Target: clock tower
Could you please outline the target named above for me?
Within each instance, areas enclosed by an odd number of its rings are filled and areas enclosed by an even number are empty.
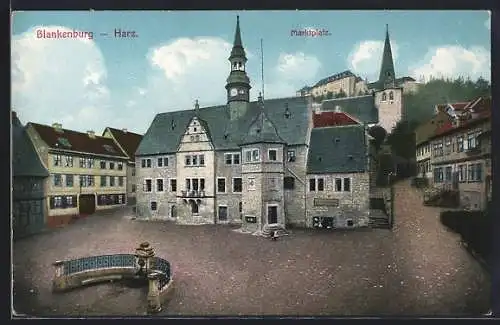
[[[230,66],[230,73],[227,79],[227,82],[225,87],[227,92],[227,100],[231,118],[233,120],[243,115],[246,110],[249,100],[249,92],[251,88],[250,84],[250,80],[246,74],[245,67],[247,60],[245,52],[242,44],[239,20],[239,16],[237,16],[236,28],[233,47],[229,58]]]

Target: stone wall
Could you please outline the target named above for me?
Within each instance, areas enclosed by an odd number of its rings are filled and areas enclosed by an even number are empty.
[[[396,123],[402,119],[403,112],[402,93],[402,88],[389,88],[391,89],[382,90],[375,93],[375,105],[378,109],[379,123],[377,123],[381,126],[389,133],[391,132]],[[394,99],[390,101],[390,93],[394,94]],[[383,95],[386,94],[386,100],[383,100]]]
[[[368,226],[369,210],[370,203],[369,196],[369,187],[370,179],[368,171],[363,173],[337,174],[313,175],[308,175],[308,179],[313,178],[324,178],[324,191],[309,191],[309,185],[307,189],[307,226],[312,228],[312,223],[313,217],[335,217],[335,222],[334,224],[336,228],[349,228],[347,221],[352,219],[353,223],[352,227],[359,227]],[[337,192],[335,189],[335,178],[351,178],[350,191],[346,192]],[[324,202],[318,202],[315,205],[315,199],[320,199]],[[338,201],[338,205],[334,207],[334,201]]]

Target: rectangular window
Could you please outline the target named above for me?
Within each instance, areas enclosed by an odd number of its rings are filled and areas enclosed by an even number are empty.
[[[191,179],[186,179],[185,182],[186,186],[186,190],[189,191],[191,190]]]
[[[116,196],[118,197],[118,204],[123,204],[123,196],[121,195]]]
[[[124,178],[123,176],[119,176],[118,179],[118,186],[122,187],[124,184]]]
[[[106,161],[102,160],[100,162],[100,168],[102,169],[106,169]]]
[[[192,187],[193,191],[198,191],[199,189],[199,180],[197,179],[192,179]]]
[[[157,192],[163,192],[163,179],[157,179],[156,182],[157,182],[156,186],[157,188]]]
[[[204,191],[205,189],[205,179],[201,178],[203,179],[200,179],[200,191]]]
[[[268,152],[268,159],[271,161],[276,161],[277,159],[277,150],[271,149]]]
[[[205,161],[203,153],[202,155],[199,155],[199,164],[200,166],[204,166],[205,165]]]
[[[65,167],[73,167],[73,157],[71,156],[65,156]]]
[[[190,166],[191,164],[191,156],[187,155],[185,157],[185,164],[186,166]]]
[[[62,160],[62,159],[61,155],[54,155],[53,158],[54,166],[61,166]]]
[[[231,165],[232,163],[232,154],[226,154],[224,155],[225,159],[225,164],[227,165]]]
[[[335,181],[335,191],[339,192],[342,191],[342,179],[340,178],[336,178]]]
[[[435,183],[439,183],[443,182],[444,174],[443,168],[441,167],[439,167],[434,169],[434,181]]]
[[[157,209],[157,202],[155,201],[151,201],[151,202],[150,206],[152,211],[156,211]]]
[[[463,136],[458,136],[457,139],[457,152],[463,152],[464,150],[464,141]]]
[[[53,208],[62,208],[63,204],[62,203],[62,197],[58,196],[54,197],[53,198]]]
[[[144,184],[143,191],[146,192],[151,192],[152,190],[152,180],[150,179],[146,179],[145,181],[144,179]]]
[[[163,158],[157,158],[157,167],[163,167]]]
[[[351,190],[351,179],[349,178],[344,178],[344,191],[346,192],[350,192]]]
[[[115,185],[115,178],[114,176],[110,176],[109,179],[110,183],[109,181],[109,186],[112,187],[116,186]]]
[[[131,186],[131,192],[134,193],[136,192],[136,186],[137,185],[133,184]]]
[[[74,183],[74,176],[72,175],[65,175],[66,181],[66,186],[69,187],[73,187]]]
[[[477,164],[476,165],[476,181],[481,182],[482,180],[482,165],[483,164],[479,163]]]
[[[295,180],[294,177],[284,177],[284,189],[294,189],[294,184]]]
[[[123,163],[120,162],[118,163],[117,164],[118,169],[117,167],[118,170],[123,170]]]
[[[100,176],[100,186],[102,187],[106,187],[107,185],[107,176]]]
[[[252,161],[255,162],[260,161],[260,150],[258,149],[253,149],[252,152]]]
[[[94,175],[87,175],[88,182],[88,186],[91,187],[93,187],[95,184],[95,180]]]
[[[146,159],[146,166],[147,168],[151,168],[152,167],[152,163],[151,159]]]
[[[451,166],[447,166],[445,169],[445,180],[446,182],[450,182],[452,178],[452,168]]]
[[[110,170],[114,170],[115,166],[115,163],[114,162],[110,162],[109,164],[109,168]]]
[[[170,182],[170,188],[171,192],[176,192],[177,190],[177,186],[176,179],[171,179]]]
[[[473,133],[469,133],[467,136],[467,145],[468,149],[474,149],[476,146],[476,139],[474,134]]]
[[[240,155],[238,152],[237,154],[233,154],[233,164],[240,164]]]
[[[242,192],[242,178],[233,178],[233,192],[239,193]]]
[[[316,179],[312,178],[310,179],[309,180],[309,191],[314,192],[312,191],[316,191]]]
[[[60,174],[54,174],[53,177],[53,185],[58,187],[62,186],[62,175]]]
[[[323,178],[319,178],[317,179],[318,185],[318,191],[324,191],[324,180]]]
[[[250,150],[249,151],[245,151],[245,162],[251,162],[252,156],[252,154]]]
[[[198,165],[198,157],[199,156],[195,155],[193,156],[192,157],[192,165],[194,166]]]
[[[225,193],[226,191],[226,187],[225,178],[218,178],[217,181],[217,191],[220,193]]]

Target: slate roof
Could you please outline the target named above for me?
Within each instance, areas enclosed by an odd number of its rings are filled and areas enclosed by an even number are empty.
[[[332,99],[323,101],[321,111],[335,111],[337,106],[339,106],[340,111],[347,113],[361,122],[370,124],[373,123],[378,123],[378,110],[375,104],[374,97],[371,95],[365,95],[367,96],[362,96]]]
[[[307,172],[311,174],[334,173],[349,173],[362,172],[366,171],[366,167],[367,148],[365,130],[362,125],[351,125],[347,126],[343,126],[320,128],[316,128],[312,130],[307,165]]]
[[[25,129],[13,111],[12,118],[12,143],[13,146],[12,151],[12,160],[13,176],[49,177],[49,173],[42,163]]]
[[[263,109],[262,109],[254,120],[250,125],[248,132],[243,138],[242,145],[257,143],[285,143],[285,141],[279,136],[276,128],[272,121],[268,118]]]
[[[107,127],[103,134],[104,134],[106,130],[110,131],[115,139],[118,143],[123,149],[129,158],[134,159],[135,155],[135,151],[136,151],[141,141],[143,136],[139,134],[114,128]]]
[[[313,127],[317,128],[318,127],[340,126],[349,125],[359,124],[357,121],[347,114],[343,112],[321,112],[318,114],[313,114]]]
[[[249,102],[245,114],[236,121],[231,122],[226,105],[199,108],[198,116],[206,123],[215,150],[238,150],[240,145],[248,131],[252,122],[256,119],[261,109],[258,102]],[[280,137],[289,145],[306,144],[309,119],[308,111],[309,99],[305,97],[291,97],[287,98],[271,99],[265,100],[264,111],[267,117],[275,126]],[[143,138],[136,152],[136,156],[163,154],[176,152],[181,138],[191,120],[195,115],[195,109],[157,114]]]
[[[356,77],[350,70],[346,70],[346,71],[341,72],[322,79],[317,82],[313,87],[316,87],[324,85],[334,81],[342,79],[348,77],[352,76]]]
[[[96,135],[94,139],[90,138],[88,134],[66,129],[62,129],[62,132],[56,131],[55,127],[30,122],[28,125],[31,125],[41,138],[51,149],[62,150],[69,150],[88,154],[112,156],[119,158],[127,158],[122,151],[113,140],[113,139]]]

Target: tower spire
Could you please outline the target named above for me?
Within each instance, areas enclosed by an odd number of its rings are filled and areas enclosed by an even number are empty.
[[[379,87],[385,87],[393,85],[395,79],[395,75],[394,66],[391,47],[389,33],[388,24],[386,24],[386,32],[384,46],[383,50],[381,67],[379,77]]]
[[[229,59],[231,59],[235,57],[245,58],[246,60],[246,55],[243,47],[241,35],[240,26],[239,16],[237,16],[237,19],[235,33],[232,51]]]

